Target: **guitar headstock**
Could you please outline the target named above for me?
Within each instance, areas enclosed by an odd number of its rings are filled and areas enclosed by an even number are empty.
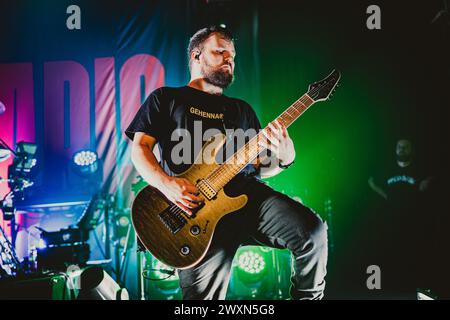
[[[328,99],[335,89],[339,81],[341,76],[340,72],[335,69],[325,78],[321,80],[310,85],[309,86],[307,94],[316,102],[319,101],[324,101]]]

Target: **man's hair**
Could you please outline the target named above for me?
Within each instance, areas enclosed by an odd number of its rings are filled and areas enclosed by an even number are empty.
[[[188,56],[189,65],[189,69],[191,69],[191,55],[194,50],[202,51],[202,45],[204,41],[208,39],[212,33],[218,33],[223,36],[226,40],[234,42],[233,34],[227,29],[223,27],[214,25],[198,30],[190,39],[187,52]]]

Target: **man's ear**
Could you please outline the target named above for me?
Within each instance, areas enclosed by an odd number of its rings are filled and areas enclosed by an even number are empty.
[[[199,59],[201,52],[197,50],[195,51],[193,51],[193,57],[194,59],[199,60]]]

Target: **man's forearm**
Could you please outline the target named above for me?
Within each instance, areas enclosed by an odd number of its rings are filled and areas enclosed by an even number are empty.
[[[385,191],[381,188],[376,185],[374,181],[373,177],[370,177],[368,181],[369,186],[377,193],[382,197],[385,199],[387,199],[387,195]]]
[[[165,173],[161,167],[152,151],[145,145],[135,146],[132,150],[131,158],[134,165],[139,174],[143,177],[144,180],[152,186],[158,189],[162,185],[167,182],[169,176]]]

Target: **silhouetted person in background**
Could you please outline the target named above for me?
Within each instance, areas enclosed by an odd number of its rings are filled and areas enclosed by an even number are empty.
[[[387,171],[385,176],[381,177],[380,181],[376,181],[374,177],[370,177],[368,183],[371,188],[382,197],[390,202],[401,205],[410,206],[411,202],[411,196],[427,190],[432,179],[432,176],[424,176],[417,164],[414,160],[414,156],[412,144],[409,140],[403,139],[397,140],[396,149],[396,164]]]
[[[409,293],[413,294],[416,288],[427,286],[428,262],[431,243],[430,239],[432,232],[433,216],[428,213],[425,194],[429,188],[433,178],[425,174],[423,169],[417,163],[412,143],[406,139],[399,139],[396,144],[394,161],[383,169],[384,173],[376,177],[370,177],[368,181],[370,188],[384,200],[380,212],[376,212],[375,234],[372,235],[379,262],[384,280],[386,290],[398,294]]]

